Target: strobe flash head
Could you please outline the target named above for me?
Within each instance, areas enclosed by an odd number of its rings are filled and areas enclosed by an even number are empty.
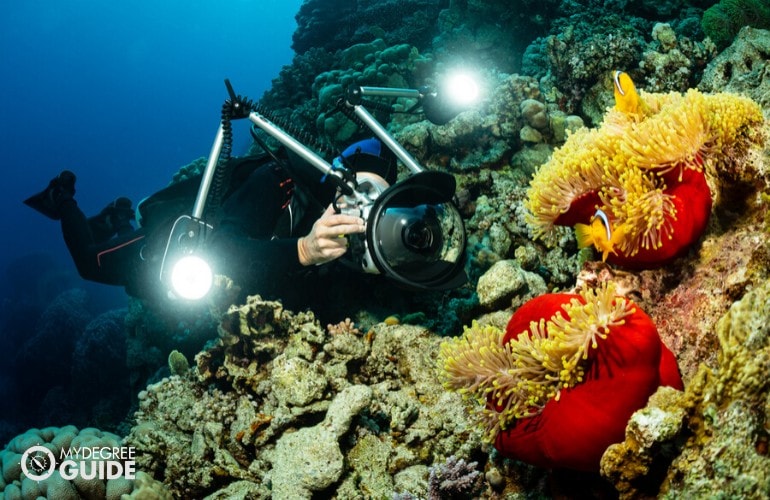
[[[459,72],[452,74],[442,81],[437,90],[431,90],[427,88],[422,88],[422,107],[427,119],[437,125],[443,125],[447,123],[463,111],[467,109],[478,101],[480,93],[479,88],[474,78],[467,73]]]
[[[213,284],[213,273],[208,263],[202,257],[195,255],[185,255],[178,259],[173,266],[170,277],[172,290],[176,296],[188,300],[199,300],[205,297],[209,292]]]
[[[453,74],[447,79],[444,90],[446,93],[448,100],[458,106],[470,106],[476,103],[479,97],[479,88],[475,79],[471,77],[468,73],[459,72]]]
[[[183,215],[176,220],[171,230],[166,246],[161,264],[160,277],[161,283],[167,287],[171,297],[194,301],[199,300],[207,296],[213,285],[214,277],[211,267],[204,257],[203,247],[206,236],[211,227],[204,222],[191,216]]]

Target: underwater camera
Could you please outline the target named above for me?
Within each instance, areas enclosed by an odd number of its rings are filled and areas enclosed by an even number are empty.
[[[213,282],[211,269],[206,264],[206,236],[213,226],[205,222],[206,204],[211,199],[210,190],[220,184],[221,168],[232,147],[232,131],[230,120],[244,118],[317,170],[337,187],[339,210],[362,217],[365,222],[365,234],[348,236],[349,249],[341,260],[359,271],[383,275],[406,287],[421,290],[441,290],[455,288],[466,282],[465,265],[466,234],[462,219],[453,201],[456,186],[454,177],[449,173],[425,170],[412,156],[367,110],[367,96],[416,98],[426,115],[437,117],[444,123],[459,111],[457,105],[443,111],[435,109],[440,100],[434,91],[354,86],[348,89],[342,108],[351,119],[369,128],[373,133],[411,173],[408,177],[391,185],[367,178],[362,171],[357,175],[345,167],[344,159],[339,157],[331,164],[258,111],[251,101],[235,93],[229,81],[225,80],[229,96],[223,107],[222,119],[206,165],[191,214],[178,217],[168,238],[161,266],[161,280],[169,289],[172,296],[193,300],[205,297]]]
[[[348,236],[351,245],[342,260],[367,273],[383,274],[405,286],[416,289],[449,289],[462,285],[467,279],[464,270],[465,232],[463,222],[452,201],[455,190],[455,182],[452,176],[442,172],[425,171],[414,174],[390,187],[373,186],[365,179],[358,184],[371,202],[356,207],[355,199],[344,197],[342,212],[362,217],[366,222],[365,234]]]

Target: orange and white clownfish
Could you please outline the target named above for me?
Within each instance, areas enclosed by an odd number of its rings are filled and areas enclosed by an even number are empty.
[[[624,113],[631,113],[635,114],[640,112],[640,98],[633,82],[628,74],[622,71],[616,70],[613,75],[615,105],[615,109]]]
[[[598,251],[602,252],[602,261],[605,261],[610,253],[617,254],[615,248],[624,235],[622,228],[617,228],[613,231],[608,217],[604,211],[598,209],[589,224],[583,224],[579,223],[575,225],[576,239],[580,249],[593,245]]]

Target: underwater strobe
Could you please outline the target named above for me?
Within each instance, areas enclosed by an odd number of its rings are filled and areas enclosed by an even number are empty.
[[[161,282],[166,283],[173,297],[189,300],[198,300],[207,296],[213,285],[214,277],[213,272],[205,256],[205,249],[204,245],[206,236],[211,227],[201,220],[184,214],[176,220],[173,226],[164,253],[160,273]]]

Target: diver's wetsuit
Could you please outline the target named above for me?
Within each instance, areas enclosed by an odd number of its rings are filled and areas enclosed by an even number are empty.
[[[132,234],[102,242],[96,242],[87,219],[74,199],[64,200],[60,205],[61,223],[62,232],[65,242],[81,277],[85,279],[112,285],[126,285],[128,276],[136,264],[135,260],[139,257],[139,249],[145,237],[144,231],[140,229]],[[135,253],[136,259],[131,258]]]
[[[215,273],[229,276],[248,293],[259,293],[266,297],[277,297],[287,278],[303,269],[299,261],[297,251],[297,237],[275,238],[274,231],[289,202],[290,181],[285,171],[274,163],[270,162],[257,168],[224,199],[221,210],[221,219],[207,241],[207,248]],[[141,228],[129,234],[113,238],[105,242],[96,242],[87,219],[73,199],[61,202],[61,225],[63,236],[80,275],[85,279],[107,284],[124,286],[129,294],[142,298],[157,297],[160,289],[159,275],[162,253],[169,235],[169,226],[154,230]]]
[[[277,238],[275,234],[277,222],[284,215],[290,200],[287,190],[287,175],[281,168],[273,164],[268,164],[253,171],[243,184],[227,197],[222,206],[222,216],[207,245],[215,272],[229,277],[242,287],[247,288],[249,293],[258,293],[264,297],[277,298],[284,295],[287,279],[304,269],[298,257],[296,236]]]

